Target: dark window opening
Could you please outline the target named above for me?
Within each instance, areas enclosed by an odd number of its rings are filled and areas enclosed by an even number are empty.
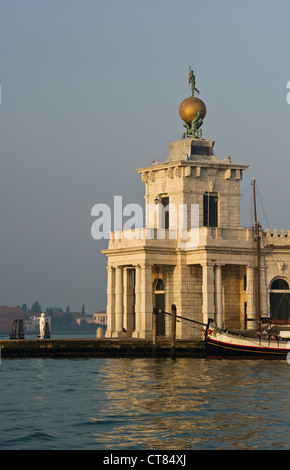
[[[208,227],[217,227],[218,225],[218,197],[216,194],[210,193],[205,193],[203,197],[203,226]]]
[[[274,280],[271,285],[270,298],[270,314],[272,318],[276,319],[287,320],[289,323],[290,317],[290,298],[289,285],[287,281],[283,279],[279,278]],[[280,290],[282,292],[276,292]]]
[[[197,146],[193,145],[192,147],[191,154],[194,155],[204,155],[206,156],[213,155],[213,151],[211,147],[205,146]]]
[[[244,291],[248,290],[247,289],[247,277],[248,276],[244,275]]]
[[[270,293],[270,314],[271,318],[278,319],[289,320],[290,318],[290,293]]]
[[[277,279],[273,281],[271,287],[272,290],[289,290],[289,286],[286,280],[282,279]]]
[[[169,197],[162,197],[162,218],[162,228],[167,229],[169,229]]]
[[[244,302],[244,328],[247,329],[247,302]]]
[[[156,334],[159,336],[164,336],[165,334],[165,299],[164,288],[165,288],[163,280],[159,278],[157,281],[155,289],[155,308],[156,306],[158,312],[157,317],[157,323]]]
[[[156,289],[154,290],[159,291],[164,291],[164,283],[162,279],[158,279],[156,286]]]

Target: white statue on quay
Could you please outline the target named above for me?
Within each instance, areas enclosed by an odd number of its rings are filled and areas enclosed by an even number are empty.
[[[40,332],[39,333],[39,337],[40,339],[44,339],[45,335],[45,313],[41,313],[41,315],[39,321],[39,328]]]

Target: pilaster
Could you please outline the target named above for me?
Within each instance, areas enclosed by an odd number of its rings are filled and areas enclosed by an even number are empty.
[[[132,337],[137,338],[138,338],[140,334],[141,324],[141,313],[140,309],[141,303],[141,269],[140,265],[136,265],[135,270],[135,329],[132,334]]]
[[[222,280],[222,265],[216,265],[215,270],[215,311],[216,315],[215,316],[215,320],[217,324],[217,327],[222,329],[223,327],[223,301]]]
[[[255,269],[253,266],[249,265],[247,267],[247,329],[253,330],[256,329],[257,325],[256,311],[255,306],[255,282],[254,277]]]
[[[116,269],[115,295],[115,330],[112,336],[114,337],[118,337],[122,335],[123,333],[123,267],[119,265]]]
[[[214,292],[214,268],[212,264],[207,264],[202,266],[203,282],[202,286],[203,302],[202,308],[203,318],[203,323],[207,323],[209,317],[214,319],[215,315]]]
[[[113,336],[112,335],[115,329],[115,271],[114,267],[110,266],[107,266],[107,327],[106,334],[105,336],[109,338]]]
[[[141,315],[141,330],[139,336],[141,338],[148,338],[152,337],[152,314],[153,310],[152,297],[152,268],[151,264],[145,264],[141,266],[141,291],[140,295],[141,301],[141,309],[140,307]]]

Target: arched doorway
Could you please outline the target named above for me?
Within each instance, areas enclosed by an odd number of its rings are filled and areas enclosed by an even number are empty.
[[[164,336],[165,334],[165,313],[164,315],[165,307],[165,288],[164,283],[162,279],[157,279],[155,286],[155,292],[154,290],[155,298],[155,306],[158,310],[157,321],[157,329],[156,333],[160,336]]]
[[[271,282],[270,293],[270,314],[272,319],[286,320],[290,321],[290,294],[289,283],[285,279],[281,278],[276,278]]]

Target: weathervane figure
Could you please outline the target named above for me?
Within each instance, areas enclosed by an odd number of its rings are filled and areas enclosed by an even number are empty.
[[[195,86],[196,81],[195,80],[195,76],[193,70],[191,70],[191,66],[189,66],[188,77],[188,85],[191,86],[192,96],[194,96],[194,91],[198,91],[197,92],[199,95],[199,91]]]

